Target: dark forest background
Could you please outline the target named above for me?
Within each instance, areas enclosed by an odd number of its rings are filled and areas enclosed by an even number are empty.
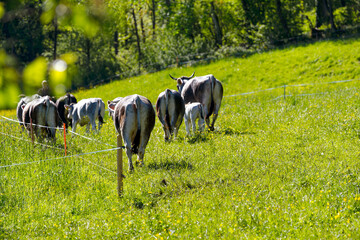
[[[215,59],[233,55],[237,56],[294,42],[299,42],[348,35],[357,33],[360,20],[360,1],[355,0],[182,0],[44,0],[8,0],[0,3],[1,30],[0,35],[0,87],[4,93],[9,92],[29,93],[25,86],[37,87],[44,78],[54,82],[63,83],[63,89],[57,94],[81,87],[86,87],[146,72],[154,72],[170,66],[178,66],[191,61]],[[60,74],[66,68],[66,74]],[[61,65],[58,60],[65,64]]]

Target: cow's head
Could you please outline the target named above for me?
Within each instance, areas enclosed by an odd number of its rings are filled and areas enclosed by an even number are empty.
[[[72,119],[74,106],[74,103],[72,103],[69,105],[65,104],[64,106],[67,111],[68,111],[67,117],[68,119]]]
[[[169,74],[169,75],[173,80],[177,81],[177,86],[179,93],[181,93],[183,88],[183,87],[187,81],[188,81],[192,78],[194,77],[195,71],[194,71],[192,75],[189,77],[184,76],[177,78],[175,78]]]
[[[107,103],[108,103],[109,117],[110,115],[113,119],[114,117],[114,110],[116,105],[117,104],[111,101],[109,99]]]

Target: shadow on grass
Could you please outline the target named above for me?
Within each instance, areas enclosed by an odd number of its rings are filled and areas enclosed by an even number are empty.
[[[193,169],[193,165],[183,160],[178,162],[174,161],[171,161],[167,160],[159,163],[150,163],[147,167],[154,170],[163,169],[167,170],[174,169],[189,169],[189,170]]]
[[[207,134],[205,134],[197,132],[197,133],[194,134],[194,135],[186,137],[187,138],[187,142],[191,144],[193,144],[197,142],[205,142],[209,140],[209,138]]]
[[[213,131],[218,134],[229,135],[249,135],[256,134],[256,132],[247,130],[247,129],[243,131],[239,130],[240,129],[235,129],[231,127],[228,127],[224,128],[217,130]]]

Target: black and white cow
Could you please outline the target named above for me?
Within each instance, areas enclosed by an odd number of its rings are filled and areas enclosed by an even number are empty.
[[[114,102],[108,101],[109,112],[113,119],[116,131],[122,136],[128,159],[129,172],[134,169],[132,162],[132,154],[137,154],[139,162],[142,166],[146,147],[155,124],[155,112],[150,101],[145,97],[135,94],[123,98],[116,103],[114,107]]]
[[[65,105],[65,107],[68,111],[68,118],[72,120],[72,131],[74,132],[76,131],[76,127],[78,123],[82,126],[87,125],[87,131],[88,133],[91,123],[92,127],[92,131],[96,131],[96,118],[99,122],[98,127],[99,132],[104,121],[103,120],[105,112],[105,105],[101,98],[89,98],[87,99],[83,99],[76,103],[72,103],[69,105]]]
[[[67,93],[66,95],[59,98],[56,102],[58,113],[63,123],[65,123],[66,130],[70,124],[70,127],[72,127],[72,124],[71,119],[68,118],[68,112],[65,107],[65,105],[69,105],[72,103],[77,103],[77,100],[73,94]]]
[[[209,75],[197,77],[193,77],[195,72],[189,77],[185,77],[175,78],[170,75],[171,78],[177,81],[177,87],[179,92],[184,100],[185,104],[195,102],[200,102],[203,107],[205,116],[205,122],[212,132],[213,131],[215,122],[218,116],[219,111],[223,95],[223,87],[221,82],[216,79],[213,75]],[[212,114],[213,116],[212,122],[210,125],[210,119],[209,119]]]
[[[165,141],[169,141],[174,133],[176,139],[179,128],[182,122],[185,111],[185,105],[183,100],[181,96],[178,92],[174,90],[166,89],[165,91],[159,94],[156,104],[156,111],[158,118],[163,126],[164,134]]]

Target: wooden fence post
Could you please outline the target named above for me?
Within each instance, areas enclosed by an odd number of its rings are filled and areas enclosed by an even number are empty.
[[[117,145],[118,149],[117,150],[117,174],[118,188],[117,186],[118,192],[118,196],[121,197],[123,192],[123,162],[122,158],[123,152],[122,148],[121,148],[123,144],[122,142],[122,138],[121,134],[118,134],[117,139]]]

